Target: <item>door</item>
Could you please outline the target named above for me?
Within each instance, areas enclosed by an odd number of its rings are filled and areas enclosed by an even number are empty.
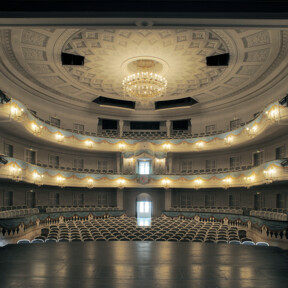
[[[28,208],[35,208],[36,204],[36,193],[34,192],[27,192],[26,195],[26,204]]]
[[[254,197],[254,210],[260,210],[261,208],[261,195],[259,194],[255,194]]]
[[[151,225],[152,209],[152,202],[150,201],[137,201],[137,206],[136,204],[137,210],[137,225],[140,226],[149,226]]]

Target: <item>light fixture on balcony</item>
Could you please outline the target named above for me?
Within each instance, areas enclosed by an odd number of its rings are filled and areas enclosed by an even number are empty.
[[[230,135],[230,136],[225,137],[224,139],[225,143],[227,146],[231,146],[234,139],[234,137]]]
[[[169,152],[171,148],[171,144],[167,143],[163,144],[163,149],[165,152]]]
[[[273,121],[271,122],[279,121],[280,119],[280,115],[279,106],[273,108],[269,111],[267,111],[265,112],[269,120]]]
[[[87,186],[90,190],[91,189],[94,187],[94,180],[91,178],[89,178],[87,182]]]
[[[165,189],[169,189],[170,187],[171,181],[168,179],[166,178],[162,180],[162,184]]]
[[[248,177],[244,177],[244,180],[247,188],[250,188],[248,187],[252,186],[255,181],[255,175],[252,175]]]
[[[64,135],[60,134],[62,133],[57,133],[55,137],[56,137],[56,140],[60,143],[64,141]]]
[[[123,189],[125,185],[126,181],[123,179],[119,179],[118,182],[118,187],[121,189]]]
[[[126,147],[127,146],[123,143],[119,143],[119,148],[120,152],[124,152]]]
[[[33,134],[37,136],[39,136],[42,130],[43,126],[41,124],[40,126],[34,123],[31,124],[32,132]]]
[[[133,156],[129,158],[127,158],[128,165],[132,165],[134,161],[135,160]]]
[[[12,166],[10,169],[11,177],[12,175],[12,180],[16,181],[17,182],[21,180],[22,170],[22,169],[18,167]]]
[[[246,131],[248,135],[248,136],[253,137],[251,138],[255,137],[256,133],[258,130],[258,126],[256,123],[254,126],[250,128],[248,127],[247,126]]]
[[[265,176],[265,183],[268,184],[272,183],[273,181],[274,175],[275,177],[276,170],[274,168],[270,168],[268,169],[263,171],[263,172]]]
[[[232,179],[231,177],[226,177],[228,178],[223,179],[223,184],[225,189],[230,188],[231,187]]]
[[[90,140],[86,140],[85,143],[85,145],[88,146],[86,147],[91,149],[93,146],[93,141]]]
[[[64,186],[65,178],[61,176],[57,176],[56,180],[59,187],[63,188]]]
[[[158,67],[160,63],[154,60],[150,59],[138,59],[129,63],[130,67],[133,67],[133,70],[137,73],[134,73],[124,78],[122,84],[124,95],[132,98],[138,100],[149,100],[165,95],[168,82],[164,77],[154,72]]]
[[[196,148],[197,150],[201,150],[204,146],[204,142],[202,141],[197,141],[196,144]]]
[[[43,177],[45,176],[38,174],[40,173],[34,172],[33,174],[34,184],[35,184],[39,186],[43,185]]]
[[[24,110],[22,107],[21,109],[15,106],[12,106],[11,109],[11,116],[14,120],[18,120],[19,121],[21,117]]]
[[[203,180],[201,179],[198,179],[194,180],[194,187],[196,190],[200,189],[203,183]]]

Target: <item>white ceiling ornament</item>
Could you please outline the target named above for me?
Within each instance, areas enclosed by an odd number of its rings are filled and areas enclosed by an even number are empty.
[[[102,30],[96,31],[83,30],[73,34],[63,47],[63,52],[85,56],[85,67],[71,67],[65,71],[76,79],[83,85],[90,85],[95,91],[105,96],[123,96],[122,85],[122,79],[131,73],[131,62],[141,59],[150,59],[155,61],[162,66],[161,76],[166,77],[169,84],[167,88],[166,97],[184,96],[185,93],[194,91],[210,84],[222,75],[225,69],[221,68],[212,68],[206,66],[206,56],[230,52],[226,43],[215,32],[203,30],[132,30]]]
[[[141,58],[127,62],[127,66],[125,70],[129,71],[132,73],[125,77],[122,82],[124,97],[130,97],[134,100],[139,101],[149,101],[153,99],[161,97],[166,95],[167,81],[164,76],[156,73],[163,70],[163,65],[159,62],[149,57]]]

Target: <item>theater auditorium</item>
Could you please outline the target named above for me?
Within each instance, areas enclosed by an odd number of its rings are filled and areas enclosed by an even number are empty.
[[[0,12],[0,267],[1,287],[134,287],[279,287],[287,284],[288,244],[288,5],[283,1],[230,0],[214,1],[107,1],[27,1],[13,0],[4,4]]]

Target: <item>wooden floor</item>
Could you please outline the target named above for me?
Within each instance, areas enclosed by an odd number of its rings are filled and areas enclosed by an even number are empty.
[[[183,288],[205,287],[210,288],[223,287],[232,288],[243,287],[266,288],[288,287],[288,252],[280,249],[271,247],[263,247],[237,246],[221,244],[184,243],[168,242],[75,242],[73,243],[56,243],[21,245],[10,245],[0,248],[0,288],[19,287],[24,288],[43,287],[56,288],[63,287],[72,288],[93,287],[126,288],[147,287],[151,288],[158,287],[179,287]]]

